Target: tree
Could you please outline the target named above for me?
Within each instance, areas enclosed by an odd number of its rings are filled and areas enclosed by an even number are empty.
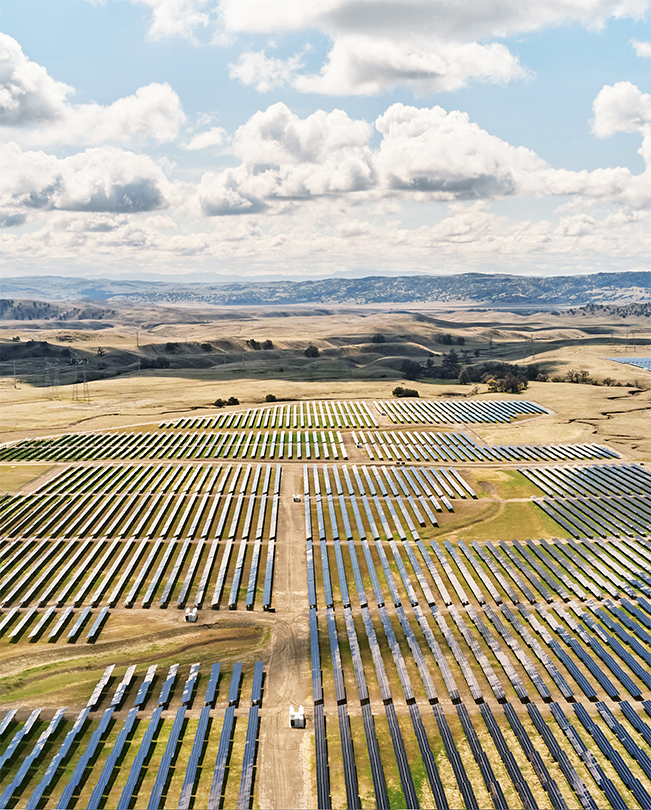
[[[371,342],[378,344],[385,343],[386,341],[386,337],[382,334],[378,333],[374,335],[373,335],[371,339]]]
[[[105,349],[101,346],[97,348],[97,356],[103,356],[105,353]]]
[[[230,396],[226,403],[228,405],[239,405],[239,399],[233,396]]]
[[[411,380],[416,380],[421,374],[422,369],[419,363],[409,359],[404,359],[401,365],[401,372],[406,379]]]
[[[308,358],[314,358],[318,357],[320,353],[318,348],[313,345],[309,345],[304,352],[304,356]]]
[[[273,343],[270,339],[266,339],[262,344],[262,348],[265,350],[271,350],[275,347]]]
[[[272,394],[267,394],[265,398],[265,401],[268,402],[276,402],[277,400],[276,396]]]
[[[458,380],[459,384],[465,385],[470,383],[471,381],[470,375],[467,368],[463,368],[459,376]]]

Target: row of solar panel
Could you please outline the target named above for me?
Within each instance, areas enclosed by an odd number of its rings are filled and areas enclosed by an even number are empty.
[[[530,401],[496,400],[424,400],[405,398],[397,400],[374,401],[374,405],[380,413],[386,416],[394,423],[426,423],[430,424],[443,423],[508,423],[522,416],[548,414],[546,409]]]
[[[322,454],[327,459],[331,452],[334,458],[347,457],[342,436],[331,431],[297,433],[273,432],[202,432],[140,432],[72,434],[51,438],[26,440],[0,448],[0,461],[75,461],[93,459],[206,459],[283,457],[286,450],[288,458],[314,455],[317,459]]]
[[[594,444],[556,445],[478,445],[463,433],[440,433],[404,430],[404,431],[381,431],[352,433],[353,442],[365,449],[370,459],[404,460],[429,463],[430,461],[475,462],[512,461],[531,460],[536,461],[581,460],[599,458],[617,458],[618,454],[608,448]]]
[[[270,428],[327,428],[370,427],[377,426],[377,422],[365,401],[311,401],[285,405],[280,405],[250,409],[245,411],[227,412],[211,417],[193,417],[161,423],[159,429],[187,429]]]

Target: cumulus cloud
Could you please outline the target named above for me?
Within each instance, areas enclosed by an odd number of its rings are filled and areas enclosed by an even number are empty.
[[[179,36],[193,40],[196,28],[204,28],[210,23],[210,16],[207,10],[209,0],[131,0],[145,4],[152,10],[152,18],[149,30],[149,36],[153,39],[159,39],[171,36]]]
[[[502,44],[486,41],[576,21],[598,28],[610,17],[641,16],[649,6],[649,0],[544,0],[534,3],[494,0],[489,5],[472,0],[440,0],[433,2],[418,0],[287,0],[282,3],[270,3],[265,0],[221,0],[219,8],[222,25],[228,32],[265,33],[305,30],[317,30],[331,37],[332,46],[320,73],[305,74],[297,57],[285,61],[268,58],[264,52],[242,54],[230,74],[263,91],[282,84],[290,85],[303,92],[343,95],[377,94],[399,85],[408,86],[418,94],[456,90],[471,81],[504,83],[528,75],[515,56]]]
[[[192,38],[195,32],[211,26],[214,42],[231,41],[236,34],[269,34],[315,30],[331,38],[332,46],[322,70],[316,74],[303,73],[300,55],[285,60],[269,57],[264,51],[243,53],[231,67],[231,75],[262,92],[286,84],[300,90],[335,95],[354,95],[383,92],[399,84],[408,86],[418,93],[458,89],[470,81],[504,82],[527,75],[515,56],[492,40],[575,22],[599,29],[611,18],[642,17],[650,6],[651,0],[538,0],[534,3],[514,0],[493,0],[489,3],[465,0],[294,0],[273,3],[268,0],[132,0],[146,4],[152,11],[151,37],[176,36]]]
[[[637,86],[627,81],[621,81],[612,86],[608,85],[604,86],[593,102],[594,119],[592,128],[595,135],[600,138],[607,138],[618,132],[647,132],[651,124],[651,96],[647,93],[642,93]]]
[[[432,43],[431,39],[412,38],[406,41],[360,35],[348,35],[337,37],[320,72],[316,74],[301,73],[303,62],[301,55],[285,60],[267,57],[264,52],[247,52],[241,55],[236,64],[230,66],[230,75],[262,93],[285,84],[303,92],[331,95],[372,95],[387,91],[398,85],[409,86],[416,94],[456,90],[464,86],[471,80],[502,83],[529,75],[504,45],[496,43],[484,45],[475,42],[463,43]]]
[[[160,168],[148,157],[110,147],[93,148],[63,159],[41,152],[24,152],[14,143],[0,145],[0,203],[6,211],[13,209],[19,217],[27,212],[37,210],[57,210],[117,213],[131,213],[154,210],[168,206],[173,194],[171,185]]]
[[[523,147],[515,147],[488,133],[470,120],[468,114],[458,111],[447,112],[441,107],[423,108],[394,104],[376,120],[375,127],[384,137],[374,158],[381,184],[387,189],[427,193],[443,199],[466,199],[508,196],[518,192],[523,184],[523,175],[541,170],[547,165],[533,152]]]
[[[631,42],[638,56],[644,58],[651,58],[651,41],[647,41],[643,42],[633,39]]]
[[[97,144],[109,141],[128,142],[135,139],[152,138],[160,142],[167,142],[176,138],[180,127],[186,120],[179,97],[167,83],[154,83],[140,88],[132,95],[119,99],[107,106],[91,103],[75,105],[68,102],[68,97],[74,92],[72,88],[51,78],[45,68],[28,59],[15,39],[0,33],[0,126],[18,132],[26,142],[47,143],[59,142]]]
[[[209,130],[197,134],[187,143],[182,145],[182,149],[193,151],[222,146],[226,142],[227,138],[226,130],[220,127],[214,127]]]
[[[248,86],[253,86],[259,92],[267,92],[276,88],[295,83],[300,69],[303,65],[303,60],[300,54],[285,60],[273,57],[267,57],[265,52],[254,52],[248,51],[240,55],[236,63],[229,65],[229,76],[238,79]]]
[[[236,132],[229,149],[240,161],[238,166],[204,174],[194,200],[204,215],[213,216],[284,212],[296,202],[323,198],[346,199],[350,204],[394,198],[433,201],[491,200],[514,196],[577,196],[615,202],[636,208],[651,207],[651,171],[636,176],[626,167],[616,167],[585,171],[558,170],[551,167],[534,152],[524,147],[516,147],[484,130],[461,111],[446,111],[440,106],[420,108],[396,103],[374,121],[374,129],[381,137],[378,147],[371,148],[372,126],[365,121],[352,119],[340,109],[327,113],[320,110],[302,120],[281,102],[256,113]],[[646,111],[649,99],[632,85],[612,98],[606,93],[596,100],[596,132],[605,134],[623,129],[646,131]],[[648,161],[644,144],[641,152]]]
[[[23,52],[17,41],[4,33],[0,33],[0,126],[21,126],[55,120],[61,118],[66,109],[66,98],[74,91],[71,87],[50,77],[45,68],[28,59]]]
[[[285,0],[281,3],[270,3],[265,0],[220,0],[219,9],[224,26],[231,31],[267,33],[288,30],[314,29],[339,33],[362,33],[384,36],[410,34],[417,30],[444,40],[466,41],[507,36],[557,25],[576,20],[585,25],[601,26],[608,18],[641,17],[649,7],[649,0],[541,0],[535,3],[524,3],[513,0],[493,0],[489,5],[471,0],[439,0],[433,3],[417,0]]]
[[[335,195],[366,190],[374,184],[371,149],[368,144],[372,129],[367,122],[351,119],[344,111],[336,110],[329,113],[320,110],[302,120],[280,102],[254,114],[235,134],[231,151],[242,160],[239,166],[217,174],[208,172],[202,179],[198,193],[201,209],[208,215],[250,213],[262,210],[269,201],[288,201],[326,195]]]

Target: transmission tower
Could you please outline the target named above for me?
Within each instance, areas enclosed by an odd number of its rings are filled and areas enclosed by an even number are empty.
[[[78,358],[76,360],[75,374],[72,391],[72,400],[90,403],[90,396],[87,373],[87,360]]]
[[[45,368],[45,382],[47,389],[47,397],[52,400],[59,399],[59,391],[60,381],[58,360],[53,361],[55,362],[46,361]]]

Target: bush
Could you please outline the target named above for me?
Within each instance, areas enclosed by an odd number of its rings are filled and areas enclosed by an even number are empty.
[[[205,352],[212,352],[213,348],[211,344],[206,342],[200,344],[200,348]]]
[[[268,339],[261,343],[254,339],[250,339],[246,341],[247,346],[256,351],[265,350],[270,350],[274,348],[274,345],[272,341]]]
[[[156,365],[158,368],[165,369],[170,367],[170,363],[169,359],[163,356],[156,357]]]
[[[373,343],[379,344],[387,342],[386,341],[386,339],[384,335],[379,333],[372,336],[371,341]]]
[[[215,407],[220,408],[224,407],[226,405],[226,401],[222,398],[218,398],[214,403]]]
[[[566,376],[566,380],[571,383],[580,384],[588,384],[592,381],[589,372],[584,369],[579,370],[572,369],[567,372]]]
[[[177,349],[179,344],[177,343],[171,342],[167,342],[164,351],[167,353],[175,353]]]
[[[318,348],[313,345],[309,345],[304,352],[304,356],[308,358],[314,358],[318,357],[320,353]]]
[[[239,399],[233,396],[232,396],[227,400],[226,404],[230,406],[235,405],[239,405]]]
[[[397,397],[401,398],[408,397],[419,397],[419,394],[417,390],[408,388],[405,388],[401,386],[397,386],[393,391],[392,394]]]
[[[276,396],[272,394],[267,394],[265,398],[265,401],[268,402],[276,402],[277,400]]]

